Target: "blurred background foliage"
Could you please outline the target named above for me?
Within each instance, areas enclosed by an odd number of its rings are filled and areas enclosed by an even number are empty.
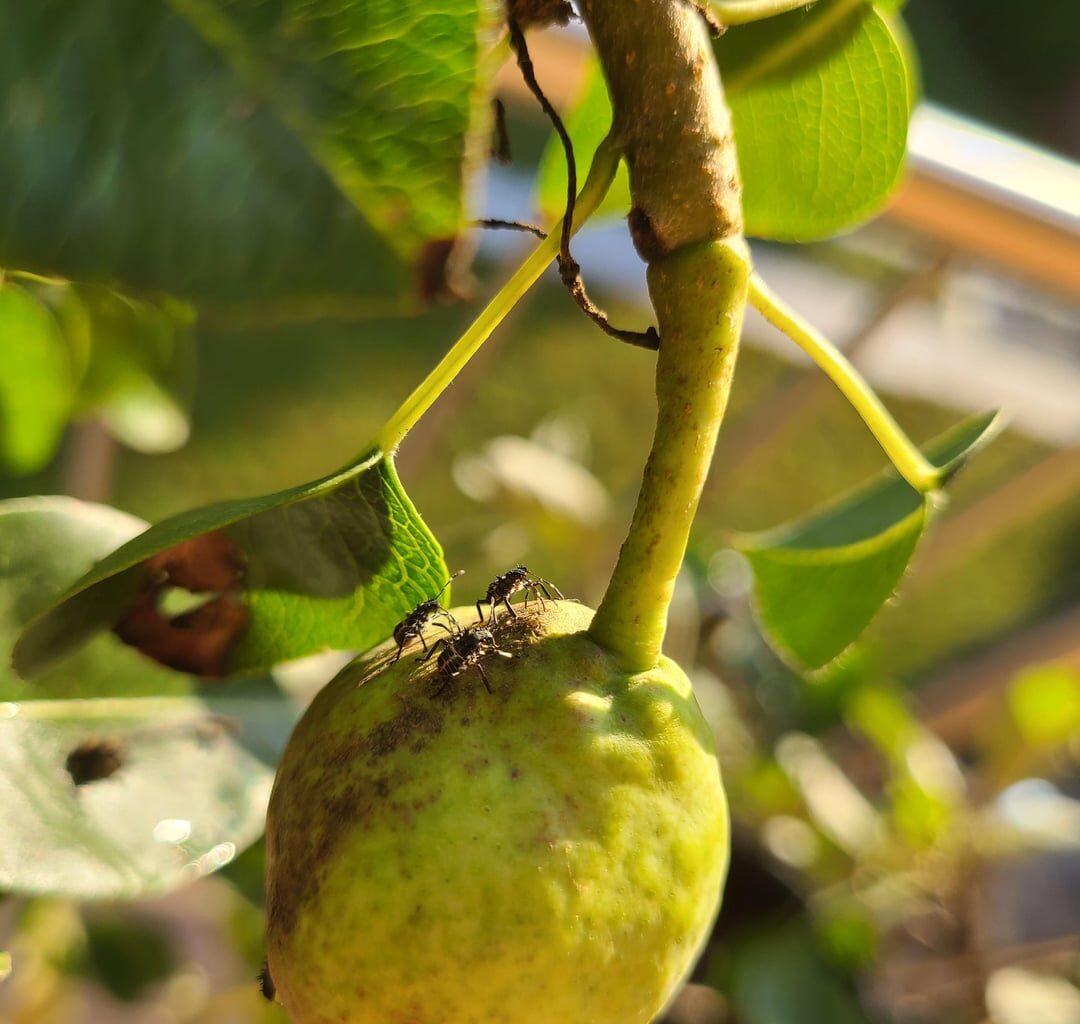
[[[1022,417],[959,478],[901,589],[854,652],[807,680],[771,654],[750,618],[748,566],[727,544],[729,529],[761,529],[814,506],[879,470],[882,456],[843,400],[807,367],[780,354],[760,323],[751,321],[725,428],[673,611],[668,651],[692,672],[703,708],[714,727],[736,824],[732,874],[712,942],[668,1018],[674,1024],[900,1024],[1069,1024],[1080,1019],[1080,784],[1080,455],[1075,434]],[[218,195],[204,179],[161,184],[164,209],[200,248],[181,301],[151,290],[137,296],[35,276],[15,280],[62,328],[75,370],[62,393],[42,396],[0,386],[0,405],[49,418],[35,439],[4,448],[0,497],[55,493],[105,501],[148,521],[221,498],[261,493],[315,477],[353,456],[465,325],[475,302],[403,316],[392,265],[377,262],[371,295],[339,287],[370,241],[326,177],[302,173]],[[524,303],[410,437],[399,457],[400,475],[454,567],[468,569],[458,598],[521,561],[590,605],[601,595],[632,507],[652,429],[650,357],[598,336],[550,278]],[[260,999],[254,980],[261,958],[261,845],[255,844],[214,875],[160,900],[80,905],[57,899],[0,898],[0,1019],[10,1023],[282,1021],[283,1015]],[[834,281],[836,299],[818,295],[868,369],[921,358],[910,332],[930,322],[943,338],[975,329],[1054,358],[1066,383],[1077,369],[1075,301],[885,219],[843,239],[792,251],[775,246],[754,249],[799,282]],[[1027,17],[1001,2],[912,0],[905,13],[922,57],[925,95],[1068,155],[1079,150],[1076,5],[1060,0]],[[515,172],[491,178],[490,213],[527,216],[527,181],[545,143],[546,123],[507,86]],[[956,419],[956,408],[884,373],[887,402],[915,439],[928,439]],[[243,282],[227,276],[238,261],[209,247],[197,216],[241,216],[235,240],[264,253],[267,267]],[[617,260],[596,289],[620,322],[645,324],[638,271]],[[232,141],[286,168],[291,140],[260,111]],[[505,240],[481,246],[474,294],[490,291],[520,250]],[[90,277],[109,279],[129,258],[123,250],[75,253]],[[81,168],[45,147],[57,194],[76,195]],[[320,663],[280,674],[289,692],[308,694],[330,671]],[[626,239],[600,233],[579,249],[585,273]],[[29,210],[0,198],[2,216],[32,218],[63,232],[62,209]],[[131,232],[159,230],[159,209],[132,212]],[[145,13],[128,3],[123,24],[153,34]],[[57,32],[56,4],[41,4],[41,32]],[[966,366],[997,353],[1011,354],[958,345]],[[145,266],[149,290],[179,279]],[[1006,406],[1013,397],[1007,374],[991,383]],[[35,54],[23,49],[0,60],[9,71]],[[20,139],[43,145],[30,122]]]

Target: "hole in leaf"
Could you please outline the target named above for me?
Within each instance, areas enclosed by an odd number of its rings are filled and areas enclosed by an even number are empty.
[[[248,624],[248,611],[236,594],[244,575],[244,561],[235,543],[219,531],[189,539],[155,555],[146,562],[144,582],[126,614],[113,628],[118,638],[166,666],[205,677],[219,677],[226,674],[230,649]]]
[[[69,752],[65,762],[65,767],[76,786],[82,786],[111,777],[123,766],[123,746],[118,739],[107,737],[90,737],[81,742]]]

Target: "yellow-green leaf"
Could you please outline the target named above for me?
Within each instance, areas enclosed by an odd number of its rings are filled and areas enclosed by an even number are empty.
[[[1064,743],[1080,734],[1080,673],[1065,664],[1049,663],[1028,668],[1014,680],[1009,688],[1008,701],[1012,716],[1025,743],[1043,747],[1049,747]]]

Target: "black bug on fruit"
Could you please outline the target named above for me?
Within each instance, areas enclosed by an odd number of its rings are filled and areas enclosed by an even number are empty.
[[[464,570],[459,570],[448,579],[435,597],[419,604],[394,629],[393,638],[398,648],[391,663],[396,662],[400,657],[406,644],[412,639],[419,639],[426,654],[429,649],[423,634],[424,629],[428,624],[432,624],[452,634],[460,628],[456,620],[440,603],[440,598],[452,581],[462,574]],[[448,620],[450,627],[445,624],[440,619]]]
[[[439,688],[440,693],[450,681],[475,667],[488,692],[493,692],[482,661],[493,654],[507,659],[514,656],[501,649],[490,630],[479,627],[465,627],[449,637],[437,639],[421,662],[425,662],[438,653],[436,668],[441,681]]]
[[[517,616],[508,598],[520,592],[525,592],[525,606],[533,597],[543,605],[545,597],[550,600],[563,599],[563,594],[553,583],[531,573],[525,566],[517,566],[496,578],[488,587],[485,598],[476,602],[480,623],[486,619],[480,605],[487,603],[491,609],[490,621],[493,625],[496,620],[496,611],[499,604],[503,604],[512,616]]]

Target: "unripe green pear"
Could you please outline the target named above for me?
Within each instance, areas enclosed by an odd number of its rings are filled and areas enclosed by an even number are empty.
[[[513,660],[490,656],[483,661],[493,692],[488,694],[474,667],[453,680],[439,676],[436,657],[418,666],[412,648],[394,665],[384,652],[344,671],[320,693],[293,734],[278,771],[267,822],[269,968],[281,1000],[297,1024],[647,1024],[660,1011],[687,972],[713,921],[727,864],[728,817],[712,739],[685,674],[667,658],[652,670],[629,675],[585,634],[594,612],[573,602],[550,602],[500,619],[494,635]],[[454,612],[462,623],[475,620],[474,608]]]

